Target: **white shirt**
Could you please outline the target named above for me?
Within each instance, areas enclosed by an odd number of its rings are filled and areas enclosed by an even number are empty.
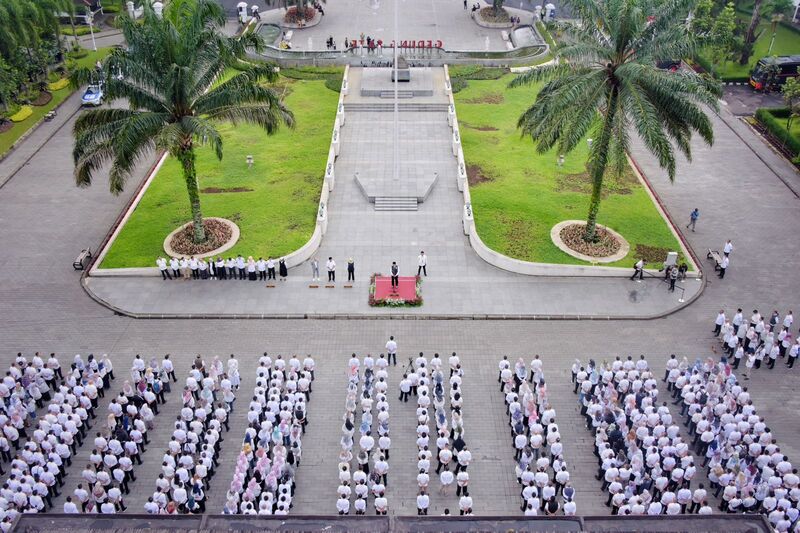
[[[724,253],[728,254],[733,250],[733,246],[731,242],[729,240],[724,246],[723,251],[725,252]]]
[[[167,263],[165,259],[160,257],[156,260],[157,267],[162,271],[167,269]]]
[[[397,343],[393,340],[389,340],[386,344],[386,349],[388,353],[392,354],[396,353],[397,349]]]
[[[328,272],[330,272],[335,271],[336,265],[335,261],[331,259],[326,262],[326,267]]]
[[[420,254],[418,257],[418,265],[421,266],[426,266],[427,262],[427,256],[424,254]]]

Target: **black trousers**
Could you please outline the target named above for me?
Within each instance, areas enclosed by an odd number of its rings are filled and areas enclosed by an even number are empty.
[[[266,280],[266,271],[260,270],[262,271],[258,271],[258,277],[259,281],[263,281]]]
[[[172,273],[175,279],[180,278],[182,277],[179,269],[172,269]]]
[[[246,279],[246,273],[244,268],[238,268],[238,279],[241,280]]]
[[[199,279],[199,273],[197,268],[191,270],[192,274],[192,279]]]
[[[719,271],[719,278],[721,279],[725,277],[725,274],[726,268],[720,268]]]
[[[167,270],[160,270],[162,277],[163,280],[172,279],[172,277],[169,271]]]
[[[355,281],[355,275],[353,270],[348,270],[348,281]]]
[[[424,273],[425,276],[427,276],[426,265],[424,265],[418,267],[418,271],[417,276],[419,276],[421,272]]]
[[[328,281],[335,281],[335,271],[328,271]]]
[[[267,271],[267,279],[272,279],[272,280],[276,279],[275,270],[274,266],[273,268],[269,268]]]
[[[220,280],[224,280],[227,279],[227,270],[224,266],[222,267],[218,267],[217,270],[217,275]]]
[[[635,269],[633,274],[630,279],[631,280],[633,280],[638,276],[641,281],[643,278],[643,269]]]
[[[395,288],[398,286],[399,282],[399,276],[395,275],[392,275],[391,278],[391,285],[394,289]]]

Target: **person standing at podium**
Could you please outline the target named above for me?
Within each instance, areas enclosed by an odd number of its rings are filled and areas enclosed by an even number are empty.
[[[391,275],[391,282],[392,292],[396,292],[397,288],[399,284],[399,268],[396,262],[393,261],[390,269]]]

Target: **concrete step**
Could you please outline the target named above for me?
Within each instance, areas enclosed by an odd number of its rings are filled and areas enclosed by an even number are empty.
[[[417,198],[411,197],[376,197],[375,200],[374,207],[375,211],[418,211],[418,203]]]
[[[414,96],[413,91],[404,90],[397,91],[397,98],[413,98]],[[393,99],[395,95],[394,91],[382,91],[380,94],[380,98],[387,99]]]
[[[345,112],[394,112],[394,102],[383,102],[377,101],[375,102],[344,103],[344,108]],[[449,105],[445,103],[427,103],[399,102],[398,109],[401,112],[440,112],[447,113]]]

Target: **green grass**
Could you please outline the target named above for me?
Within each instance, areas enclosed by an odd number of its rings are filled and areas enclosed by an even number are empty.
[[[715,67],[718,76],[730,77],[739,76],[744,77],[749,76],[750,72],[758,60],[766,56],[772,36],[771,25],[770,21],[762,21],[759,25],[758,29],[761,33],[754,46],[754,50],[747,65],[740,65],[738,61],[731,61],[723,62]],[[782,56],[800,53],[800,34],[778,24],[776,28],[776,38],[770,55]]]
[[[587,144],[582,142],[572,153],[566,155],[564,167],[557,167],[557,152],[537,154],[530,138],[522,138],[516,127],[517,118],[533,100],[538,89],[526,88],[507,89],[507,84],[514,76],[507,75],[498,80],[473,81],[455,96],[465,159],[473,175],[477,169],[489,180],[471,184],[471,195],[477,232],[488,247],[511,257],[528,261],[565,264],[587,264],[559,250],[550,240],[550,230],[558,222],[569,219],[585,220],[589,202],[589,183],[585,167],[588,149]],[[634,253],[638,244],[680,251],[679,245],[642,186],[629,170],[619,179],[611,177],[606,180],[608,193],[601,203],[598,221],[621,233],[631,245],[631,252],[623,259],[608,266],[630,267],[635,262]]]
[[[296,129],[283,128],[270,138],[258,128],[246,125],[219,125],[224,141],[224,158],[220,163],[209,148],[198,148],[197,153],[197,171],[201,189],[212,188],[249,188],[249,192],[201,193],[201,203],[204,216],[216,216],[231,219],[241,228],[240,241],[225,255],[281,256],[296,250],[306,243],[313,231],[338,95],[326,88],[324,80],[292,80],[281,78],[278,90],[286,92],[285,102],[295,114]],[[170,157],[154,179],[142,200],[113,244],[102,264],[102,268],[139,267],[153,266],[156,257],[163,254],[163,240],[172,230],[191,219],[186,190],[179,164]],[[253,154],[255,163],[252,169],[247,169],[246,158],[247,154]]]
[[[13,144],[44,116],[71,95],[73,91],[69,86],[65,88],[57,91],[52,91],[53,98],[45,106],[33,106],[33,113],[30,117],[23,121],[15,124],[8,130],[0,134],[0,157],[6,154]],[[110,53],[111,48],[99,48],[97,52],[90,51],[87,56],[76,61],[78,66],[90,67],[95,64],[97,60],[102,58]]]

